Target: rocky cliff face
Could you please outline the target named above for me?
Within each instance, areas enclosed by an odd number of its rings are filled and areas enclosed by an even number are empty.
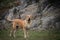
[[[6,12],[8,14],[5,14],[4,19],[5,17],[4,21],[6,22],[2,22],[2,24],[5,23],[7,23],[6,19],[5,21],[6,17],[9,17],[11,19],[20,18],[21,17],[22,19],[26,18],[24,17],[29,14],[30,16],[32,14],[34,18],[33,19],[31,25],[32,29],[43,30],[57,29],[60,29],[59,25],[60,27],[59,23],[60,25],[60,17],[59,19],[60,15],[60,12],[59,14],[60,10],[59,5],[59,1],[52,0],[54,1],[50,0],[37,0],[39,1],[35,0],[30,0],[32,1],[28,0],[29,1],[24,0],[20,0],[22,3],[22,5],[17,6],[10,9],[8,10],[10,11]],[[8,25],[10,24],[5,24],[7,25],[4,24],[5,26]],[[56,7],[56,5],[57,5],[57,6]]]

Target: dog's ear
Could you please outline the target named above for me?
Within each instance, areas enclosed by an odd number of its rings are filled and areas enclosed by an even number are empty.
[[[34,19],[34,15],[30,14],[32,15],[28,15],[26,16],[32,20]]]
[[[31,15],[27,15],[26,17],[31,18]]]
[[[29,14],[31,15],[27,15],[24,17],[28,20],[30,17],[30,20],[34,20],[34,17],[36,16]]]
[[[26,18],[31,18],[31,16],[30,15],[26,15]]]

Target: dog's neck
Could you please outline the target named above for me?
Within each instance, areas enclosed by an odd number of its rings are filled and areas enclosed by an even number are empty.
[[[31,24],[31,20],[30,17],[27,21],[27,19],[25,20],[26,28],[30,28]]]

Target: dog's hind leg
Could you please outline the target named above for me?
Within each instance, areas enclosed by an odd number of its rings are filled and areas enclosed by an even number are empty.
[[[16,37],[15,32],[16,34],[16,29],[14,29],[13,34],[14,39]]]
[[[15,37],[16,29],[16,24],[17,23],[13,22],[13,37]]]
[[[13,29],[12,31],[11,29],[9,37],[10,36],[12,36]]]

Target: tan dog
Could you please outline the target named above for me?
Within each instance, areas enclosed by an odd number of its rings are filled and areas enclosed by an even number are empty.
[[[24,32],[24,38],[27,38],[28,37],[28,33],[27,28],[31,26],[30,25],[31,19],[30,21],[31,15],[27,15],[25,20],[20,19],[16,19],[10,20],[8,16],[7,19],[7,20],[12,22],[12,29],[10,33],[10,37],[11,36],[13,32],[13,37],[15,37],[16,27],[18,24],[18,27],[22,28]]]

